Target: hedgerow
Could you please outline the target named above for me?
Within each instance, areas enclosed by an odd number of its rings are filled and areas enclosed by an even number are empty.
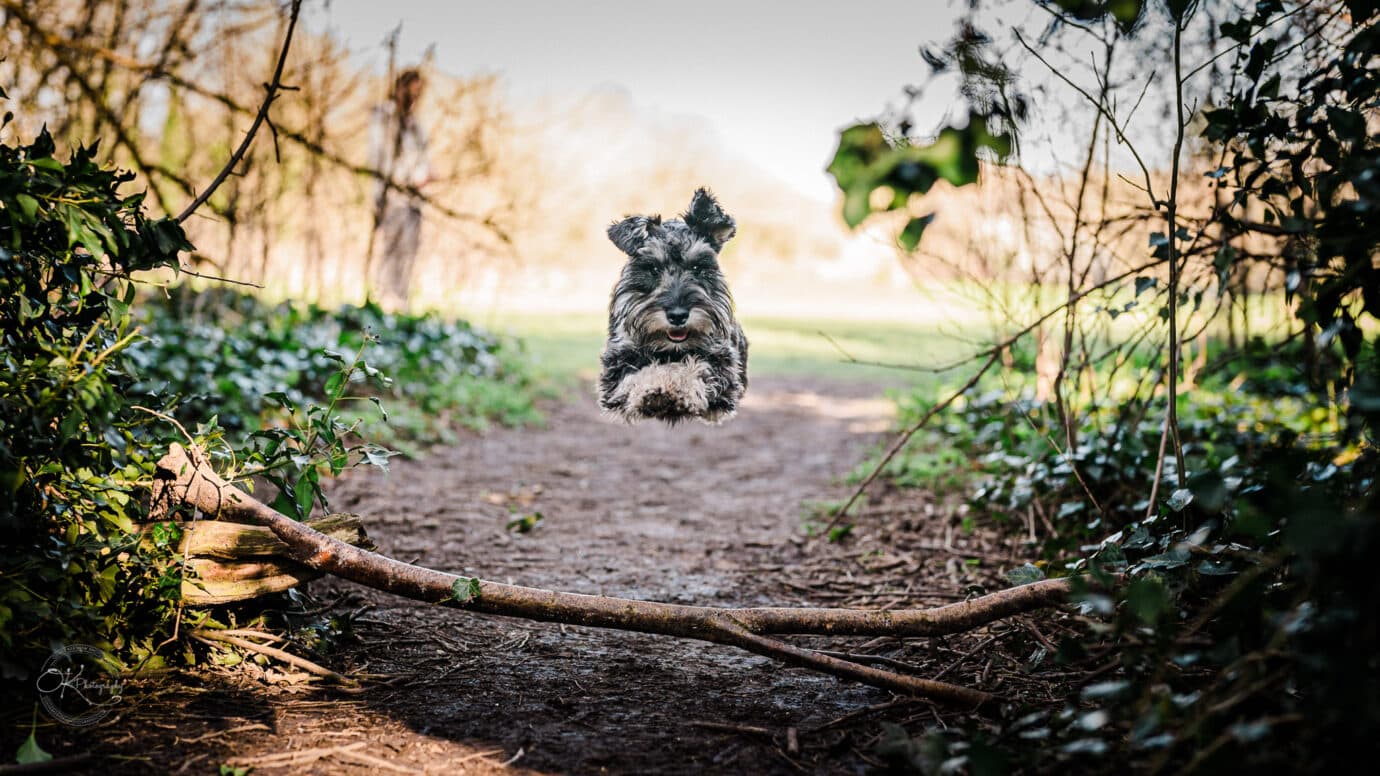
[[[322,480],[356,464],[386,466],[392,452],[373,441],[427,442],[445,438],[454,426],[538,421],[532,388],[515,345],[439,315],[388,314],[374,305],[328,309],[312,305],[268,304],[253,296],[222,289],[161,288],[162,280],[191,246],[176,221],[145,216],[142,194],[121,192],[133,176],[97,165],[95,148],[79,148],[63,163],[46,130],[27,145],[0,145],[0,335],[3,339],[0,405],[0,668],[8,678],[25,676],[59,644],[77,642],[98,646],[128,666],[155,664],[175,621],[183,575],[175,551],[180,537],[175,522],[148,525],[147,492],[156,459],[185,432],[215,456],[229,477],[276,487],[275,507],[299,519],[326,505]],[[384,408],[400,410],[405,423],[390,418]]]
[[[976,181],[981,148],[989,161],[1011,162],[1031,104],[1008,57],[1021,56],[1086,102],[1090,140],[1070,197],[1056,185],[1029,183],[1034,198],[1066,208],[1022,213],[1060,235],[1038,281],[1056,286],[1062,303],[1030,325],[1008,319],[1013,335],[976,359],[986,377],[950,405],[928,392],[902,399],[902,424],[916,436],[885,464],[882,474],[901,486],[961,485],[970,500],[964,527],[1019,531],[1044,560],[1014,572],[1016,581],[1068,574],[1080,580],[1075,634],[1031,657],[1030,670],[1049,660],[1082,679],[1065,701],[1011,709],[1003,720],[956,730],[913,731],[920,770],[1126,772],[1337,771],[1374,756],[1380,709],[1380,579],[1371,568],[1380,546],[1380,507],[1375,494],[1380,393],[1378,244],[1380,160],[1374,129],[1380,101],[1376,4],[1352,1],[1325,8],[1276,0],[1215,5],[1180,2],[1039,2],[1047,23],[1038,38],[1015,24],[1005,53],[970,18],[947,48],[925,55],[933,70],[957,72],[977,120],[930,145],[909,140],[910,123],[845,130],[833,169],[860,222],[877,204],[908,215],[898,241],[913,249],[934,217],[911,215],[910,200],[942,178],[959,185]],[[1114,63],[1165,62],[1138,94],[1163,92],[1165,122],[1130,122]],[[1151,140],[1170,153],[1168,163],[1127,174],[1105,149]],[[1073,38],[1099,53],[1086,87],[1053,62]],[[1279,324],[1268,335],[1245,336],[1253,309]],[[1192,338],[1203,360],[1191,380],[1184,377]]]

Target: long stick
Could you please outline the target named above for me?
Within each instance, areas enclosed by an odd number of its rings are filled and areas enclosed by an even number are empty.
[[[1000,698],[982,691],[865,666],[788,644],[765,634],[936,636],[964,632],[1009,616],[1059,604],[1067,599],[1069,580],[1047,580],[993,593],[973,600],[930,609],[889,611],[769,607],[730,609],[651,602],[538,589],[469,578],[411,565],[339,541],[280,514],[219,478],[200,452],[174,443],[158,464],[151,502],[155,516],[184,503],[215,517],[268,526],[287,546],[291,558],[313,569],[411,599],[485,613],[545,621],[667,635],[733,645],[781,661],[898,692],[962,706],[989,707]]]

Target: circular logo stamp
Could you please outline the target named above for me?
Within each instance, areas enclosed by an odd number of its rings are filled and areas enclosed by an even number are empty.
[[[36,682],[41,704],[50,717],[59,722],[73,726],[87,726],[96,724],[110,714],[114,706],[122,700],[124,682],[119,679],[119,666],[103,651],[90,645],[73,644],[60,647],[44,662]]]

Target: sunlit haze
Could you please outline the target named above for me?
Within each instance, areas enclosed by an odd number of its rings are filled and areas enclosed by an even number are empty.
[[[917,46],[950,35],[956,10],[950,3],[891,0],[861,3],[749,2],[723,0],[683,3],[606,0],[582,3],[523,0],[484,3],[405,0],[385,3],[343,0],[313,14],[312,26],[334,29],[364,61],[382,70],[387,57],[382,41],[401,23],[398,58],[400,65],[421,60],[427,48],[434,45],[435,68],[457,76],[499,73],[517,105],[567,99],[595,91],[625,90],[634,107],[657,114],[692,117],[716,136],[728,154],[749,161],[813,199],[830,200],[835,192],[824,171],[841,126],[873,115],[900,98],[904,84],[918,81],[927,73]],[[937,120],[945,113],[947,94],[929,93],[921,111]]]

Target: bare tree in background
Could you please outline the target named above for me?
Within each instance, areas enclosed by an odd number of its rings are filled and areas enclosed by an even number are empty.
[[[446,115],[431,140],[441,162],[432,172],[438,183],[422,195],[412,181],[396,180],[367,157],[370,110],[386,76],[371,73],[359,57],[331,37],[300,29],[282,80],[289,91],[275,101],[267,118],[268,142],[254,143],[226,182],[186,226],[200,250],[193,269],[266,286],[275,294],[330,300],[362,299],[367,272],[364,246],[370,237],[376,191],[412,200],[438,225],[420,246],[418,270],[441,275],[444,283],[464,283],[456,268],[511,256],[514,207],[502,194],[515,188],[498,178],[509,126],[492,78],[458,79],[438,74],[431,85],[442,99],[462,95],[460,103],[439,105]],[[224,165],[257,112],[284,22],[279,3],[267,0],[0,0],[0,33],[8,43],[0,75],[17,117],[6,131],[32,136],[45,123],[60,142],[72,146],[102,136],[101,156],[136,172],[155,208],[175,214],[198,193],[193,182],[207,180]],[[323,11],[308,5],[303,15]]]
[[[417,114],[417,107],[426,86],[419,69],[407,67],[397,75],[393,83],[389,101],[373,108],[370,131],[370,166],[385,172],[385,178],[399,181],[409,188],[404,192],[390,191],[382,179],[375,185],[373,230],[369,242],[367,281],[379,293],[379,301],[389,308],[405,307],[409,299],[414,267],[420,244],[422,221],[421,190],[433,180],[426,133]]]

